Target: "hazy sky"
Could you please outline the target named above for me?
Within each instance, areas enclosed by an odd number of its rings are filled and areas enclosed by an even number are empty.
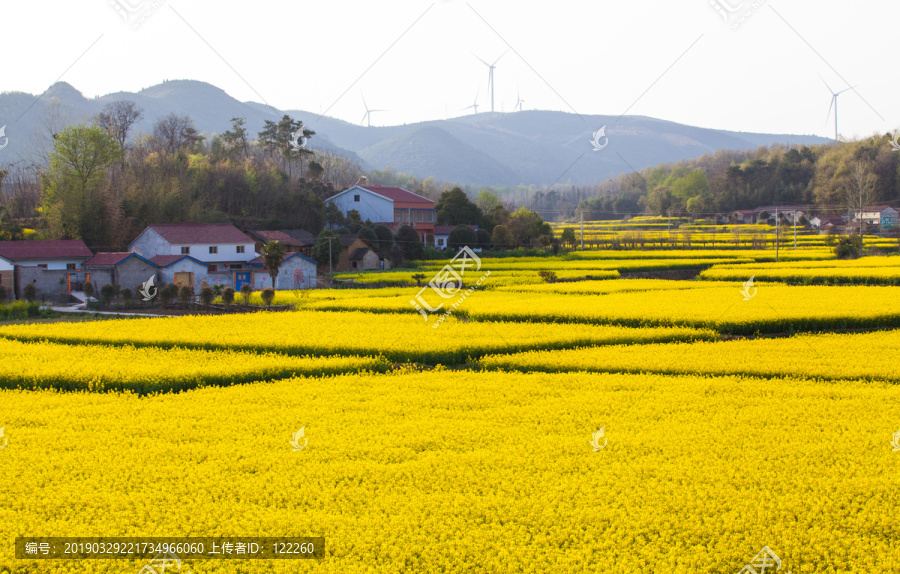
[[[739,0],[700,0],[556,0],[549,2],[462,0],[319,1],[55,0],[32,2],[5,0],[0,5],[4,42],[0,90],[40,93],[60,78],[90,97],[118,91],[136,91],[168,79],[196,79],[214,84],[241,101],[262,101],[281,109],[302,109],[359,123],[364,115],[363,94],[370,108],[387,110],[372,115],[374,125],[389,125],[464,115],[477,97],[480,112],[490,110],[486,68],[474,55],[491,62],[506,52],[496,67],[495,110],[512,112],[519,93],[526,109],[561,110],[583,114],[639,114],[707,128],[833,136],[833,117],[826,123],[831,96],[819,75],[836,91],[857,86],[840,96],[840,133],[853,138],[900,129],[900,82],[896,64],[900,50],[900,0],[831,1]]]

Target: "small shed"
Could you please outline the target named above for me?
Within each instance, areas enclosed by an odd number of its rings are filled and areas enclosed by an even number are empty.
[[[128,288],[133,290],[138,289],[150,278],[157,278],[157,266],[152,261],[148,260],[133,252],[100,252],[82,264],[85,273],[86,279],[99,288],[107,284],[117,284],[124,288]]]
[[[296,252],[287,252],[284,257],[277,276],[275,288],[279,290],[292,290],[317,288],[317,262]],[[250,267],[254,269],[253,278],[254,289],[262,289],[271,286],[271,277],[265,268],[263,258],[260,257],[250,262]]]
[[[188,255],[156,255],[149,260],[159,267],[159,279],[161,284],[174,284],[191,286],[198,290],[202,281],[208,280],[208,264]]]

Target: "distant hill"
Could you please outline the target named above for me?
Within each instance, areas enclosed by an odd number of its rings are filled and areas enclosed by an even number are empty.
[[[278,120],[285,112],[317,132],[309,147],[355,159],[365,168],[391,168],[413,175],[476,185],[527,185],[544,186],[554,183],[590,184],[604,182],[626,171],[692,158],[721,149],[749,149],[772,144],[827,144],[826,138],[799,135],[745,133],[699,128],[641,116],[582,116],[561,112],[532,110],[512,113],[486,113],[399,126],[365,127],[301,110],[276,110],[263,104],[237,101],[219,88],[203,82],[180,80],[165,82],[134,93],[120,92],[88,100],[66,82],[57,83],[40,97],[15,91],[0,94],[0,125],[5,124],[9,145],[0,152],[0,164],[29,159],[28,144],[44,116],[46,107],[55,97],[71,111],[74,121],[86,120],[100,111],[107,102],[123,99],[135,101],[146,112],[133,133],[150,132],[155,121],[171,112],[190,115],[200,131],[208,135],[229,130],[231,117],[244,117],[250,135],[260,132],[265,120]],[[591,134],[605,125],[610,144],[602,151],[592,152]]]

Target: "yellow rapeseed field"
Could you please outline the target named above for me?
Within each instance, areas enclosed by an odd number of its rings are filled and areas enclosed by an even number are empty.
[[[489,369],[553,372],[584,371],[646,373],[727,375],[738,374],[772,377],[797,376],[827,380],[843,379],[900,382],[898,355],[900,348],[900,330],[855,334],[804,334],[791,337],[677,344],[654,344],[638,346],[613,346],[552,351],[531,351],[509,355],[491,355],[479,360],[480,364]]]
[[[0,391],[0,416],[8,444],[0,452],[0,540],[0,572],[29,573],[137,574],[143,563],[117,560],[31,561],[14,559],[12,540],[18,536],[311,536],[325,536],[327,556],[320,561],[192,561],[185,566],[199,574],[392,573],[494,572],[736,573],[765,545],[782,558],[784,572],[814,574],[898,572],[900,565],[895,509],[900,507],[900,458],[888,442],[900,423],[900,386],[875,383],[822,384],[808,380],[606,374],[521,374],[433,371],[423,373],[306,378],[157,395]],[[303,426],[308,444],[297,452],[288,441]]]
[[[675,328],[641,329],[604,325],[576,325],[457,321],[453,316],[436,327],[434,317],[427,323],[410,304],[407,296],[406,303],[412,313],[372,314],[357,312],[327,312],[305,311],[216,316],[187,316],[175,318],[124,319],[76,324],[62,323],[0,326],[0,336],[25,341],[47,341],[69,343],[127,344],[157,347],[186,347],[194,349],[272,352],[295,355],[360,355],[383,356],[396,362],[441,363],[459,363],[490,353],[504,353],[527,349],[567,348],[589,345],[712,339],[716,337],[712,331],[680,327]]]

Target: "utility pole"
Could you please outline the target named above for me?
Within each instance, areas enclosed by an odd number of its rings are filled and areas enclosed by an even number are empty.
[[[779,260],[779,231],[778,214],[778,210],[777,205],[775,210],[776,230],[776,264]]]
[[[333,237],[329,237],[329,284],[330,288],[333,288],[333,278],[332,257],[332,241]]]
[[[579,210],[580,214],[581,226],[581,251],[584,251],[584,227],[583,210]]]
[[[798,249],[797,248],[797,213],[798,212],[794,211],[794,218],[793,216],[794,224],[794,250]]]

